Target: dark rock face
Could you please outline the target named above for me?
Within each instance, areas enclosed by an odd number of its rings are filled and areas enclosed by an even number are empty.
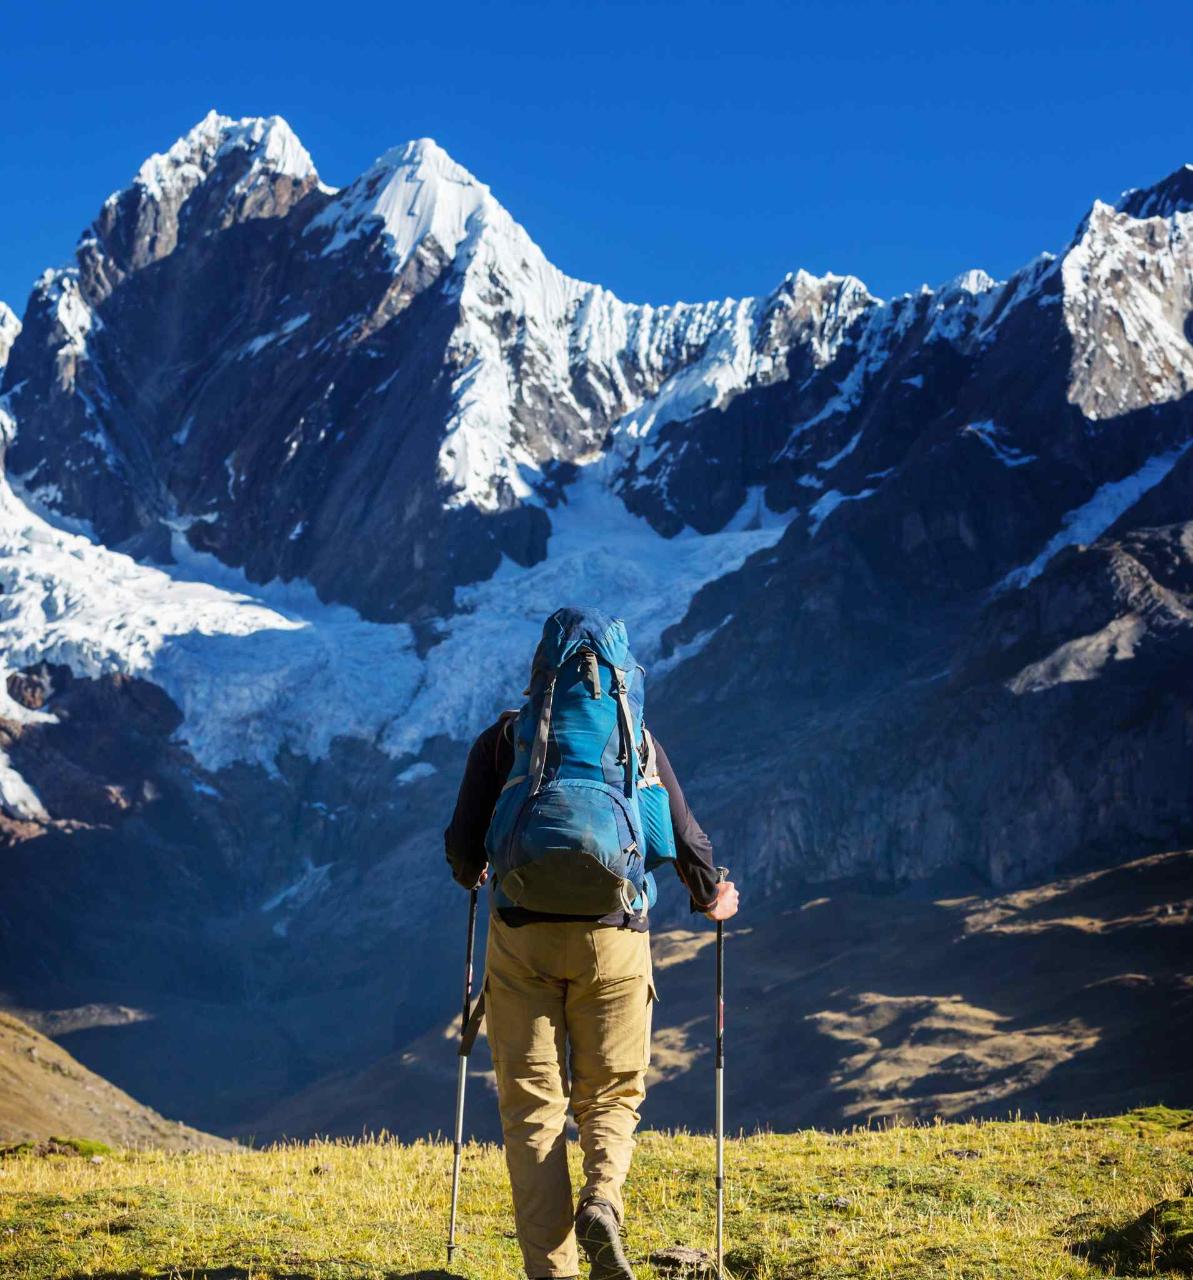
[[[402,1046],[435,1022],[457,979],[440,913],[456,902],[438,848],[468,738],[490,708],[477,696],[415,746],[392,747],[391,725],[362,716],[316,760],[285,741],[263,762],[247,710],[242,751],[213,764],[188,743],[196,691],[166,685],[171,666],[112,640],[124,618],[82,628],[70,580],[18,591],[46,536],[21,525],[24,502],[147,565],[202,551],[256,583],[296,580],[410,641],[421,666],[410,699],[472,673],[482,686],[507,615],[493,615],[487,646],[449,648],[455,627],[495,598],[472,592],[495,581],[517,602],[594,473],[603,487],[586,543],[599,550],[626,510],[643,519],[618,551],[628,565],[763,523],[776,536],[742,563],[710,549],[654,659],[649,712],[702,818],[754,901],[782,904],[792,885],[837,878],[899,882],[966,873],[1001,885],[1029,881],[1075,861],[1111,861],[1193,838],[1193,525],[1193,256],[1189,170],[1091,211],[1060,258],[1046,255],[1001,284],[973,271],[937,290],[880,302],[852,277],[792,275],[766,298],[655,308],[629,305],[557,271],[483,185],[425,140],[388,153],[345,191],[328,190],[286,124],[210,117],[108,200],[78,245],[76,266],[41,277],[19,326],[0,309],[0,437],[17,494],[0,493],[0,629],[7,702],[0,699],[0,829],[7,844],[0,922],[0,987],[40,1007],[141,1000],[157,1021],[78,1031],[87,1061],[161,1108],[208,1125],[241,1126],[278,1094]],[[276,714],[323,714],[322,689],[277,688]],[[211,623],[202,610],[170,642],[198,653]],[[139,1078],[151,1035],[165,1043],[172,1071]],[[395,674],[378,669],[345,695],[368,705]],[[552,591],[590,589],[582,568],[547,581]],[[208,1034],[243,1052],[195,1053]],[[687,902],[668,894],[657,915],[679,919]]]
[[[1186,837],[1193,806],[1193,634],[1190,630],[1191,527],[1186,523],[1144,530],[1062,555],[1024,590],[998,596],[973,614],[959,608],[934,614],[930,629],[913,608],[879,591],[856,563],[820,579],[800,573],[793,608],[774,604],[773,593],[742,588],[737,613],[681,671],[685,687],[717,691],[697,704],[666,697],[660,732],[681,743],[710,737],[728,746],[714,768],[700,752],[687,761],[694,798],[718,835],[769,885],[860,875],[909,880],[960,863],[994,884],[1020,883],[1076,858],[1113,858],[1125,847],[1161,849]],[[816,656],[746,672],[732,665],[733,646],[785,634],[797,652]],[[769,707],[761,739],[743,708]],[[732,798],[738,780],[757,800],[743,807]],[[771,564],[754,572],[782,572]]]

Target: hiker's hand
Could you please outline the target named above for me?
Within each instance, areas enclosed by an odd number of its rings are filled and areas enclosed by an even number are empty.
[[[487,881],[489,877],[489,868],[487,864],[481,871],[475,886],[477,888],[482,887]]]
[[[734,884],[730,881],[725,881],[717,884],[717,896],[710,908],[704,914],[708,919],[719,922],[730,918],[737,913],[739,906],[739,894]]]

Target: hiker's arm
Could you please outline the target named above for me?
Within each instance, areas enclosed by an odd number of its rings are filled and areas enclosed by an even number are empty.
[[[703,913],[709,910],[718,899],[717,876],[711,841],[692,815],[673,769],[659,740],[655,736],[654,743],[659,774],[668,793],[670,813],[676,841],[677,855],[676,871],[691,895],[691,909],[693,913]]]
[[[470,889],[480,883],[487,867],[485,837],[502,784],[497,772],[495,756],[496,736],[500,731],[499,724],[490,727],[479,736],[470,750],[452,819],[444,834],[446,858],[454,879],[464,887]]]

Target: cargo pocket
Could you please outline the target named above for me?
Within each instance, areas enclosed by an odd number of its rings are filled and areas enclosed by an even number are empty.
[[[567,1017],[575,1060],[581,1064],[581,1072],[640,1073],[643,1069],[649,1034],[649,1015],[652,1002],[649,934],[608,926],[595,926],[586,931],[593,950],[589,976],[582,984],[573,984],[569,991]]]
[[[658,1000],[657,991],[653,981],[653,977],[649,977],[647,984],[647,1004],[645,1018],[643,1053],[643,1071],[649,1070],[651,1061],[651,1046],[653,1013],[654,1007]]]
[[[613,926],[598,926],[591,933],[595,971],[598,981],[603,984],[631,979],[650,978],[652,969],[649,932]]]

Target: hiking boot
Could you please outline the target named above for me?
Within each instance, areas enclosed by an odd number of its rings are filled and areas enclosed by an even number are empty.
[[[598,1198],[591,1198],[582,1203],[576,1215],[575,1229],[577,1238],[591,1265],[590,1280],[634,1280],[634,1275],[622,1246],[619,1221],[611,1204]]]

